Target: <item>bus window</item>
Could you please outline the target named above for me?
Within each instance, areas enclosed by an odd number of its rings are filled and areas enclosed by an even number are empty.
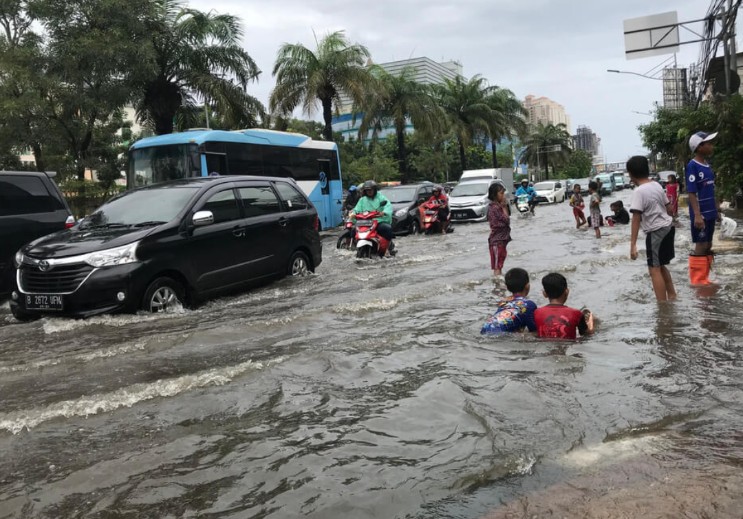
[[[229,159],[229,173],[239,175],[264,175],[262,146],[253,144],[235,143],[227,143],[226,148]]]
[[[128,183],[130,187],[147,185],[160,182],[200,175],[197,151],[195,145],[185,144],[173,144],[175,145],[156,146],[137,149],[131,151],[129,160]]]
[[[209,175],[216,173],[220,175],[224,175],[228,173],[227,166],[227,159],[226,155],[222,154],[208,153],[207,151],[204,155],[206,159],[207,173]]]

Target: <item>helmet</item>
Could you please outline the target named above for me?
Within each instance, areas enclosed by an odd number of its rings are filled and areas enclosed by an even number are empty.
[[[529,182],[528,179],[525,178],[521,180],[521,184],[527,184],[528,186]]]
[[[378,187],[377,183],[373,180],[368,180],[363,184],[362,191],[365,191],[370,189],[374,191],[374,193],[376,193],[378,189]]]
[[[349,192],[353,192],[357,191],[357,187],[355,185],[351,185],[348,189]]]

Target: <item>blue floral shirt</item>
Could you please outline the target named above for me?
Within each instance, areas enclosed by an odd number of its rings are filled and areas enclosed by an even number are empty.
[[[537,307],[535,303],[520,296],[517,296],[500,302],[496,310],[488,319],[481,329],[481,334],[499,334],[518,331],[525,327],[532,332],[537,330],[536,324],[534,318],[534,313]]]

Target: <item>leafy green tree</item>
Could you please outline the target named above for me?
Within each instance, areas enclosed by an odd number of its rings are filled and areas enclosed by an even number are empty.
[[[350,43],[342,31],[337,31],[329,34],[319,41],[315,53],[301,44],[283,44],[279,50],[272,74],[276,77],[276,85],[270,96],[269,107],[272,113],[278,112],[281,116],[289,114],[301,105],[306,114],[311,114],[317,101],[321,104],[324,124],[323,137],[330,142],[333,138],[332,123],[333,107],[337,109],[343,94],[348,95],[354,103],[361,105],[371,80],[368,69],[364,66],[370,56],[369,51],[362,45]]]
[[[466,82],[459,75],[453,80],[445,79],[444,83],[434,87],[438,105],[443,110],[446,124],[453,134],[458,146],[461,171],[467,169],[466,148],[477,135],[489,135],[489,131],[493,127],[495,115],[486,98],[494,92],[493,88],[488,86],[486,80],[477,74]]]
[[[563,167],[559,170],[558,175],[561,178],[583,178],[587,177],[591,174],[593,166],[593,162],[591,154],[584,150],[579,149],[572,152],[567,159]]]
[[[396,141],[398,166],[401,173],[402,183],[408,183],[411,179],[407,162],[406,135],[408,125],[412,123],[416,133],[425,136],[431,136],[439,130],[441,114],[429,87],[414,80],[413,76],[416,71],[412,68],[406,68],[396,75],[390,73],[378,66],[371,66],[370,73],[374,81],[362,104],[355,108],[363,112],[359,133],[359,139],[365,139],[370,132],[373,140],[386,127],[394,126]]]
[[[541,123],[532,128],[524,144],[526,149],[524,155],[527,161],[531,165],[544,165],[545,178],[549,179],[549,166],[551,165],[554,173],[556,165],[564,164],[571,152],[571,137],[567,130],[565,125],[561,123],[556,125],[552,124],[545,125]]]
[[[398,169],[396,160],[379,152],[375,152],[363,156],[352,161],[349,165],[347,170],[344,174],[349,184],[357,184],[370,179],[378,182],[387,181],[396,181],[400,180],[400,174]]]
[[[148,34],[135,44],[150,47],[154,55],[142,65],[148,72],[140,83],[137,94],[137,117],[140,122],[153,128],[156,134],[172,133],[178,113],[188,122],[188,114],[195,114],[196,98],[206,99],[208,109],[221,113],[226,125],[234,128],[256,126],[259,119],[265,116],[264,106],[246,91],[248,84],[257,78],[260,71],[251,57],[241,46],[243,32],[237,17],[226,14],[207,13],[184,7],[176,0],[149,0],[155,7]]]

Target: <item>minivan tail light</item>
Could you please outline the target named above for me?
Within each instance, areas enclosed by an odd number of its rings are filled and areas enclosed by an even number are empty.
[[[74,217],[72,216],[68,216],[65,223],[65,229],[68,229],[74,226],[76,222]]]
[[[319,217],[316,215],[314,219],[314,229],[318,232],[320,228],[320,224]]]

